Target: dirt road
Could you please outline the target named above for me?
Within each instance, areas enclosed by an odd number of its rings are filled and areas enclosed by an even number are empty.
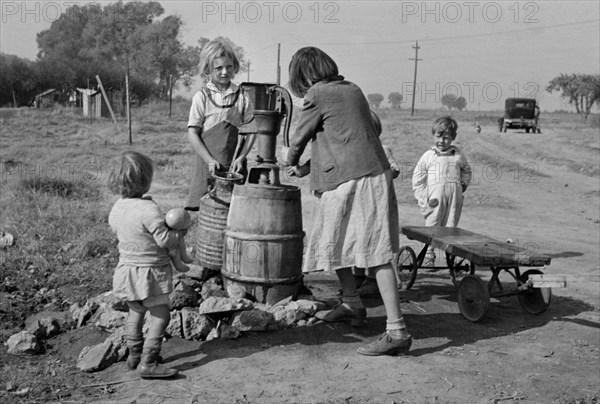
[[[599,219],[600,193],[598,181],[598,129],[589,127],[575,134],[566,124],[547,122],[542,135],[530,135],[517,131],[499,135],[493,124],[484,127],[481,135],[463,128],[459,141],[475,169],[475,181],[468,191],[460,227],[502,240],[510,238],[517,243],[529,243],[552,257],[552,264],[543,270],[547,273],[569,275],[567,289],[555,289],[549,310],[538,316],[525,314],[515,298],[492,299],[488,314],[481,323],[471,323],[462,317],[456,304],[456,292],[447,271],[420,273],[412,290],[402,292],[405,320],[415,340],[409,355],[400,357],[364,357],[356,353],[357,347],[376,338],[385,329],[385,317],[381,299],[365,299],[369,317],[367,327],[356,330],[345,324],[320,324],[274,332],[250,334],[236,340],[217,340],[201,343],[173,339],[166,343],[165,357],[169,365],[182,371],[179,379],[166,381],[141,381],[121,363],[101,373],[106,395],[92,402],[99,403],[502,403],[600,403],[599,370],[600,320],[599,305]],[[418,129],[384,133],[384,141],[391,145],[398,160],[414,163],[424,148],[414,147],[428,130],[425,123],[415,121],[406,123]],[[422,220],[410,193],[410,173],[405,173],[396,181],[402,225],[422,225]],[[330,302],[336,300],[337,282],[331,275],[319,273],[307,276],[305,282],[317,298]],[[303,199],[305,218],[310,219],[311,197],[305,193]],[[486,269],[477,271],[484,279],[490,277]],[[500,278],[510,284],[511,278]]]

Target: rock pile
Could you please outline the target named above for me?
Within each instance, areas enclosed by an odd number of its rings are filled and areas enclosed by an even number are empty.
[[[174,290],[171,295],[171,320],[166,332],[166,337],[177,337],[189,340],[205,341],[220,338],[238,338],[243,332],[275,330],[285,328],[310,325],[318,321],[314,316],[316,312],[326,308],[324,303],[313,300],[312,295],[303,295],[296,301],[290,297],[272,305],[256,302],[239,287],[232,287],[227,290],[223,289],[219,272],[205,269],[196,265],[191,265],[190,271],[184,274],[177,274],[174,279]],[[128,314],[128,308],[124,301],[116,297],[110,291],[87,301],[85,305],[73,304],[68,313],[56,312],[39,313],[27,320],[27,329],[10,337],[6,344],[10,354],[37,354],[40,349],[39,341],[66,330],[91,325],[112,333],[102,344],[85,347],[80,353],[77,365],[81,370],[88,372],[98,371],[126,358],[127,354],[125,325]]]

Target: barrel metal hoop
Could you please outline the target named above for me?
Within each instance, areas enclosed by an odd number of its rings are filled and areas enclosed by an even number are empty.
[[[240,232],[235,231],[227,230],[224,236],[239,240],[248,241],[270,241],[274,242],[281,241],[286,241],[299,239],[303,239],[305,234],[304,231],[298,233],[292,234],[260,234]]]
[[[221,271],[222,276],[233,281],[239,282],[256,284],[265,285],[288,284],[293,284],[298,282],[303,277],[302,273],[293,277],[285,278],[268,278],[270,279],[251,277],[245,276],[229,272],[223,269]]]

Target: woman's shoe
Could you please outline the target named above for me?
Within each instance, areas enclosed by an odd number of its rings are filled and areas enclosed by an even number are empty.
[[[363,326],[366,322],[366,308],[353,309],[343,303],[340,303],[331,310],[321,311],[316,313],[315,316],[317,319],[322,320],[326,322],[338,322],[348,320],[350,320],[350,325],[356,327]]]
[[[358,348],[357,352],[360,354],[369,356],[392,355],[392,356],[407,353],[412,345],[412,337],[401,339],[394,339],[385,331],[379,338],[379,339],[365,346]]]

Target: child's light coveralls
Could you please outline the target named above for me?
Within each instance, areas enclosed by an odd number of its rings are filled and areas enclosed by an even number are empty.
[[[451,146],[446,150],[442,152],[434,147],[424,153],[414,169],[412,182],[414,193],[426,222],[426,226],[438,226],[457,227],[460,218],[463,202],[463,193],[462,188],[464,183],[465,189],[469,184],[472,176],[471,169],[464,154],[455,146]]]

